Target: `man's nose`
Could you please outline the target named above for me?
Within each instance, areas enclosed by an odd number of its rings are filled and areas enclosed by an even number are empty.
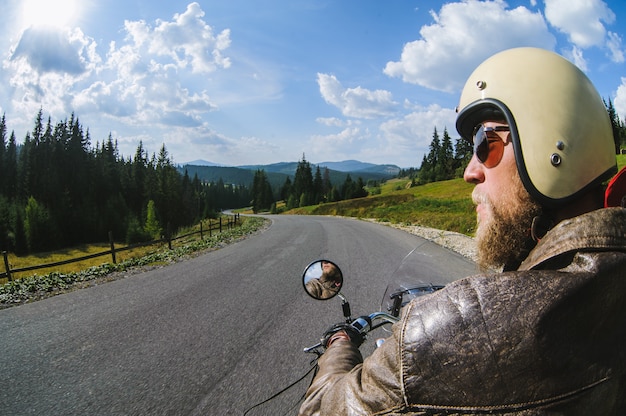
[[[466,182],[474,184],[482,183],[484,180],[484,166],[480,163],[474,154],[471,159],[464,172],[463,178]]]

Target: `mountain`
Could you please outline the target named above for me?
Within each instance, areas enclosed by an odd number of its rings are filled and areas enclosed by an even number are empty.
[[[200,159],[192,161],[183,163],[182,165],[204,166],[218,166],[220,167],[225,165],[223,165],[212,162]]]
[[[346,161],[334,162],[324,162],[317,164],[321,167],[326,167],[330,169],[339,171],[344,172],[354,172],[364,170],[370,168],[376,167],[377,165],[370,163],[366,163],[355,160],[344,160]]]
[[[187,163],[178,167],[181,173],[187,172],[192,179],[196,174],[201,181],[210,182],[217,182],[221,179],[225,183],[240,185],[251,186],[256,170],[263,170],[266,174],[271,185],[275,189],[283,185],[287,177],[294,177],[299,162],[283,162],[265,165],[244,165],[235,167],[222,166],[201,160]],[[318,165],[322,171],[328,167],[331,184],[342,184],[349,174],[354,181],[361,177],[365,183],[369,180],[385,180],[395,177],[401,169],[395,165],[379,165],[351,160],[339,162],[327,162],[316,164],[310,163],[313,175]]]
[[[333,171],[348,173],[356,173],[373,174],[375,177],[378,173],[383,177],[389,178],[394,177],[400,172],[399,166],[388,164],[380,165],[362,162],[355,160],[347,160],[338,162],[324,162],[316,164],[311,163],[313,171],[318,165],[321,169],[326,168]],[[299,162],[283,162],[267,165],[255,165],[239,166],[239,168],[256,170],[261,168],[267,172],[273,172],[282,173],[290,175],[294,175]]]

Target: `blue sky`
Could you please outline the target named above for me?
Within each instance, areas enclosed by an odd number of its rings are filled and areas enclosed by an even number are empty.
[[[622,120],[626,115],[626,2],[620,0],[435,1],[431,0],[201,0],[196,2],[173,0],[8,0],[0,27],[0,113],[5,113],[9,130],[22,142],[40,108],[56,123],[74,112],[90,133],[93,147],[111,134],[124,157],[133,156],[140,140],[150,154],[158,152],[163,143],[176,164],[201,159],[227,165],[262,164],[300,160],[303,154],[313,163],[356,159],[366,162],[395,164],[402,167],[419,166],[435,128],[456,138],[454,109],[467,76],[483,60],[497,51],[518,46],[534,46],[552,50],[571,60],[588,74],[603,98],[612,100]]]

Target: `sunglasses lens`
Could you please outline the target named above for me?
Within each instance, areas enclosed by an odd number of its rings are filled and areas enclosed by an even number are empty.
[[[495,167],[500,161],[503,155],[504,147],[504,141],[492,130],[486,130],[484,126],[480,125],[477,129],[474,135],[474,152],[477,158],[485,167],[490,168]],[[493,137],[489,138],[486,131],[492,132]]]

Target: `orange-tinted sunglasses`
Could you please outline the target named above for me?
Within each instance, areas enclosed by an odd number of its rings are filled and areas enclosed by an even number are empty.
[[[492,168],[498,165],[503,157],[504,147],[508,142],[506,142],[495,132],[506,131],[510,131],[509,126],[504,126],[486,127],[482,124],[480,124],[474,129],[473,140],[473,147],[474,153],[479,161],[487,168]]]

